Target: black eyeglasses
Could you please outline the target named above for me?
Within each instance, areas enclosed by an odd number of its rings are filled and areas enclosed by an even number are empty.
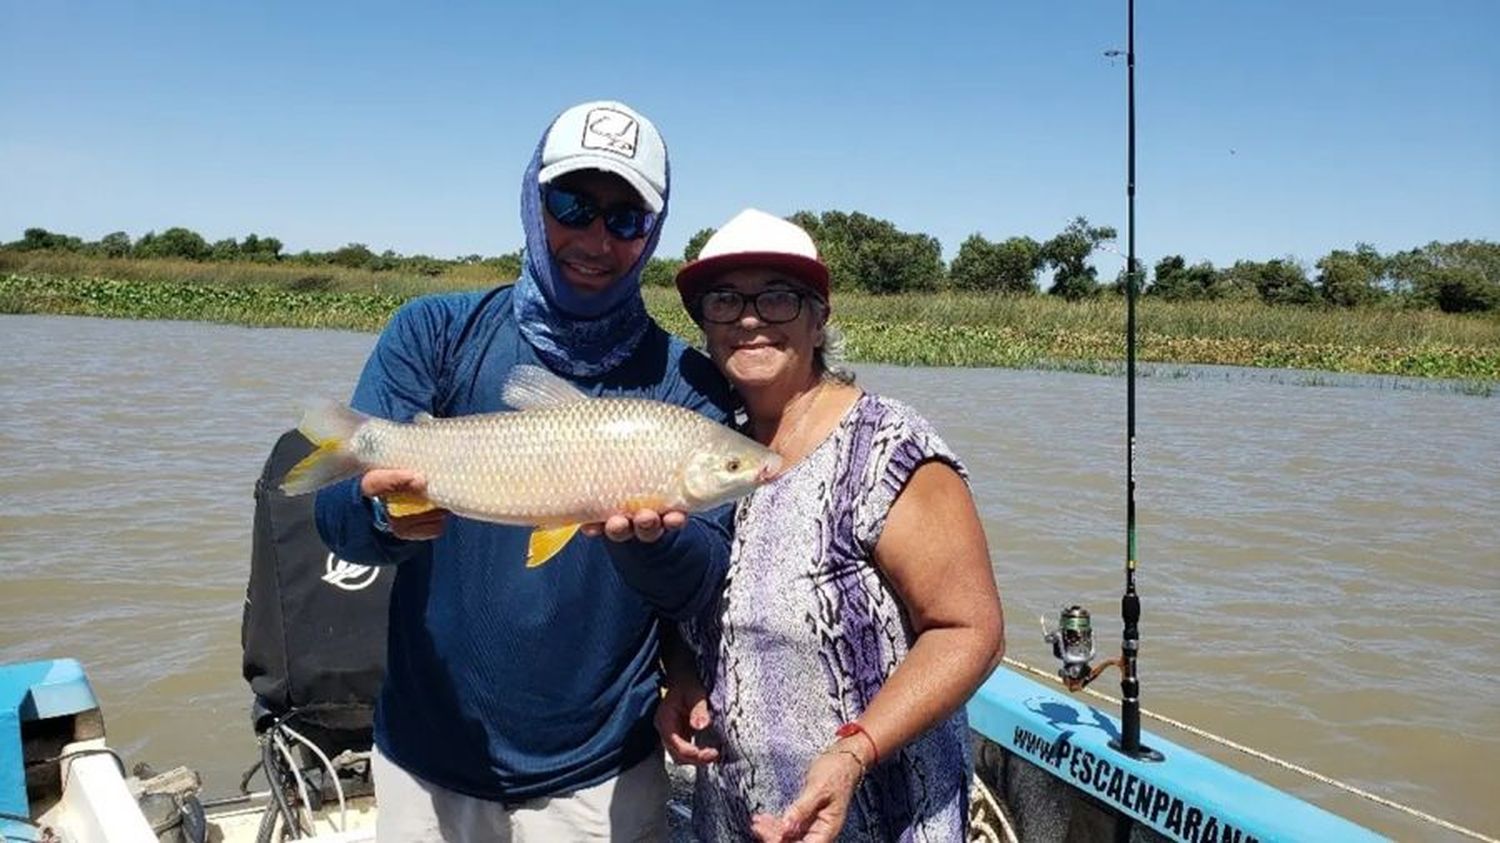
[[[657,214],[632,205],[623,204],[602,208],[592,197],[549,184],[543,188],[544,204],[549,214],[559,223],[569,228],[580,229],[586,228],[598,217],[603,216],[605,229],[613,236],[622,240],[637,240],[650,232],[656,220]]]
[[[706,292],[699,300],[699,309],[704,321],[716,324],[731,324],[742,318],[746,305],[750,304],[761,321],[768,324],[780,324],[793,321],[800,315],[805,295],[799,291],[781,288],[772,288],[748,295],[732,289],[717,289]]]

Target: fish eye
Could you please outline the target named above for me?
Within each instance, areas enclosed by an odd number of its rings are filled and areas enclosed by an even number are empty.
[[[726,465],[727,470],[734,472],[740,471],[741,466],[741,461],[737,458],[731,458]]]

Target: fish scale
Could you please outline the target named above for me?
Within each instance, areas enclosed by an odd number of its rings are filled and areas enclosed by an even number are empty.
[[[552,409],[428,421],[412,425],[371,422],[356,453],[369,466],[413,469],[427,476],[429,500],[459,514],[503,517],[534,524],[586,514],[597,516],[619,511],[628,500],[655,499],[663,505],[676,501],[669,483],[673,478],[652,467],[677,462],[713,425],[695,416],[667,418],[647,402],[624,399],[601,399]]]
[[[760,444],[691,410],[646,398],[591,398],[545,370],[522,366],[506,384],[505,399],[519,410],[443,419],[422,416],[410,425],[366,417],[336,405],[309,412],[300,427],[319,449],[288,473],[282,488],[291,493],[305,492],[373,468],[407,469],[423,474],[428,502],[456,514],[491,522],[551,529],[595,521],[641,509],[700,511],[742,496],[773,474],[780,457]]]

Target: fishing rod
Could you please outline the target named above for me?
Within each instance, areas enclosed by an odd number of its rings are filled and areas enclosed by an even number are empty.
[[[1127,184],[1126,351],[1126,535],[1125,590],[1120,603],[1123,628],[1121,656],[1091,667],[1095,650],[1089,611],[1075,604],[1062,611],[1057,629],[1048,631],[1043,621],[1044,637],[1064,665],[1059,673],[1069,691],[1079,691],[1112,665],[1121,670],[1121,732],[1119,738],[1110,742],[1112,747],[1138,760],[1159,761],[1164,757],[1158,752],[1141,744],[1139,686],[1138,672],[1140,602],[1136,584],[1137,571],[1134,461],[1136,434],[1136,304],[1141,282],[1136,255],[1135,198],[1136,194],[1134,0],[1127,0],[1127,44],[1124,53],[1127,69]],[[1119,50],[1110,50],[1105,56],[1120,56]]]
[[[1126,288],[1127,308],[1126,344],[1127,350],[1127,411],[1126,486],[1127,510],[1126,586],[1121,606],[1123,624],[1122,731],[1119,750],[1136,757],[1151,753],[1140,746],[1140,714],[1137,657],[1139,646],[1138,622],[1140,615],[1140,603],[1136,588],[1135,476],[1134,465],[1136,422],[1136,306],[1140,277],[1136,254],[1135,197],[1135,103],[1134,0],[1127,0],[1127,280]]]

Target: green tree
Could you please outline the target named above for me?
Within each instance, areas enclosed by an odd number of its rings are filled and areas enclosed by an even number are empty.
[[[376,255],[363,243],[350,243],[331,253],[327,256],[327,262],[350,268],[364,268],[376,263]]]
[[[1302,266],[1291,258],[1261,262],[1245,260],[1237,261],[1233,266],[1220,271],[1218,284],[1225,289],[1251,291],[1264,303],[1278,305],[1303,305],[1315,303],[1317,293]]]
[[[1430,275],[1439,265],[1433,259],[1429,251],[1442,245],[1434,242],[1423,248],[1394,253],[1387,258],[1387,266],[1394,292],[1416,306],[1436,306],[1435,300],[1428,295],[1424,283]]]
[[[709,228],[703,228],[698,231],[688,240],[683,253],[683,261],[689,262],[696,260],[700,254],[703,247],[711,236],[715,233],[715,229]]]
[[[431,277],[436,277],[442,275],[448,267],[448,262],[423,254],[419,254],[407,258],[401,259],[398,265],[407,271]]]
[[[1438,308],[1446,312],[1476,312],[1500,309],[1500,243],[1464,240],[1448,243],[1432,242],[1424,247],[1392,255],[1387,260],[1388,271],[1398,289],[1404,292],[1412,303],[1418,306]]]
[[[857,212],[849,213],[830,211],[817,215],[807,211],[800,211],[788,218],[806,230],[814,241],[824,262],[828,265],[833,286],[837,289],[857,289],[877,293],[887,293],[934,289],[945,279],[939,241],[929,235],[900,231],[893,223]]]
[[[134,256],[145,258],[179,258],[191,260],[203,260],[209,257],[211,251],[208,244],[200,234],[183,227],[172,227],[159,234],[148,232],[139,240],[133,250]]]
[[[676,273],[686,261],[668,258],[658,258],[652,257],[647,263],[642,272],[641,281],[644,286],[674,287]]]
[[[380,255],[371,257],[364,262],[363,266],[373,271],[390,271],[402,266],[407,265],[406,261],[393,250],[387,248]],[[354,246],[363,244],[350,244]]]
[[[1354,259],[1368,271],[1374,280],[1374,284],[1380,293],[1388,292],[1391,287],[1389,265],[1389,260],[1371,245],[1367,243],[1361,242],[1356,244]]]
[[[22,239],[11,246],[17,250],[28,251],[50,249],[54,240],[57,236],[44,228],[36,227],[31,227],[24,230]]]
[[[1256,301],[1262,298],[1257,282],[1257,277],[1254,273],[1234,271],[1233,267],[1213,270],[1214,277],[1209,283],[1214,293],[1212,298],[1246,301]]]
[[[105,235],[99,242],[99,252],[109,258],[121,258],[129,256],[131,249],[131,239],[125,231],[116,231]]]
[[[1102,243],[1116,239],[1116,229],[1106,226],[1092,226],[1081,216],[1074,219],[1064,230],[1041,246],[1042,263],[1053,272],[1053,283],[1047,292],[1069,300],[1076,300],[1095,295],[1099,292],[1096,268],[1087,263],[1094,250]]]
[[[506,280],[513,280],[519,277],[521,266],[521,260],[520,251],[484,259],[481,264],[494,270],[499,277]]]
[[[239,244],[234,238],[225,238],[213,243],[210,249],[210,258],[215,261],[231,261],[240,257]]]
[[[1431,288],[1431,297],[1441,311],[1448,313],[1486,312],[1500,310],[1500,283],[1488,280],[1471,268],[1441,267],[1434,270],[1424,282]]]
[[[1146,292],[1169,300],[1191,298],[1181,289],[1181,280],[1186,268],[1186,260],[1180,255],[1171,255],[1158,260],[1154,268],[1153,279]]]
[[[1224,294],[1224,288],[1219,284],[1220,275],[1208,261],[1188,266],[1181,255],[1172,255],[1159,260],[1154,269],[1154,280],[1145,293],[1170,301],[1205,300],[1221,298]]]
[[[1354,307],[1373,303],[1384,296],[1385,292],[1380,283],[1384,273],[1384,261],[1374,249],[1366,244],[1359,244],[1355,253],[1337,249],[1320,260],[1317,265],[1319,272],[1316,283],[1323,300],[1332,305],[1342,307]]]
[[[260,237],[254,233],[250,233],[244,238],[239,247],[239,252],[242,257],[255,261],[270,262],[280,259],[283,243],[275,237]]]
[[[879,240],[861,245],[857,253],[856,278],[860,279],[862,289],[874,293],[894,293],[935,289],[944,279],[944,269],[941,259],[941,248],[936,239],[922,235]]]
[[[22,240],[7,244],[6,248],[18,251],[27,251],[42,250],[76,252],[82,250],[84,245],[81,238],[52,232],[40,227],[32,227],[24,230]]]
[[[1001,243],[993,243],[975,232],[963,242],[949,269],[948,276],[951,284],[958,289],[981,290],[1010,294],[1031,294],[1037,292],[1036,276],[1041,267],[1041,245],[1030,237],[1012,237]]]

